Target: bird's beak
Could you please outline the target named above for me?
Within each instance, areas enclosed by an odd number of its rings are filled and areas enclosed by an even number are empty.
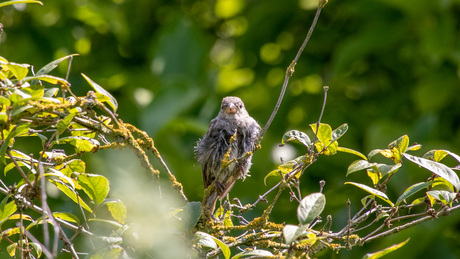
[[[232,104],[234,103],[229,103],[227,107],[225,108],[225,112],[228,114],[235,114],[237,112],[237,108],[236,105]]]

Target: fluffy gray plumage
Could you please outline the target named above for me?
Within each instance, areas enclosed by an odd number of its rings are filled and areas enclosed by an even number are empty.
[[[261,129],[257,122],[248,114],[241,99],[237,97],[225,97],[222,101],[221,109],[217,117],[211,121],[207,132],[203,138],[199,141],[195,149],[198,162],[202,167],[202,177],[205,190],[211,185],[215,183],[214,187],[211,187],[209,194],[204,196],[203,203],[203,213],[208,216],[212,215],[216,202],[218,198],[222,200],[229,192],[235,183],[237,179],[247,177],[251,165],[252,153],[246,153],[254,151],[255,143]],[[229,150],[229,155],[228,160],[237,159],[228,166],[222,169],[221,165],[223,157]],[[230,139],[236,132],[236,139],[230,144]]]

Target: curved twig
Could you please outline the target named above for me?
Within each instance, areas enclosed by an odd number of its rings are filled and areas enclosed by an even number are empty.
[[[285,78],[283,84],[278,100],[272,113],[269,119],[259,135],[258,142],[260,142],[266,132],[271,124],[279,108],[284,97],[285,92],[290,78],[295,71],[295,65],[297,64],[298,60],[303,52],[312,34],[317,22],[322,9],[328,1],[326,0],[320,0],[318,6],[314,19],[306,36],[306,37],[298,51],[294,59],[288,67],[285,74]]]

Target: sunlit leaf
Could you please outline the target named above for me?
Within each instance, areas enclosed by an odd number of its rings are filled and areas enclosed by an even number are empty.
[[[268,179],[272,177],[279,178],[283,177],[287,174],[298,168],[300,166],[305,163],[307,158],[306,155],[302,155],[304,156],[300,156],[293,160],[291,160],[278,166],[277,169],[273,170],[266,175],[264,179],[264,183],[266,186],[267,182],[267,178]],[[295,178],[299,178],[302,172],[300,171],[296,173]]]
[[[118,200],[109,199],[111,200],[107,200],[102,204],[106,204],[112,216],[117,222],[121,224],[125,224],[125,221],[127,217],[127,210],[125,206],[122,201],[117,199]]]
[[[231,253],[230,250],[227,245],[226,245],[220,240],[206,233],[199,231],[195,233],[195,239],[197,244],[202,246],[209,247],[215,249],[218,247],[221,249],[223,254],[226,259],[230,258]]]
[[[24,82],[33,81],[38,80],[47,82],[53,84],[59,84],[59,83],[63,85],[70,85],[70,83],[66,80],[62,78],[54,76],[48,75],[35,75],[37,76],[33,76],[24,78]]]
[[[363,154],[355,150],[349,148],[341,147],[337,147],[337,151],[351,154],[358,156],[366,160],[367,160],[366,156]]]
[[[351,182],[345,182],[345,184],[350,184],[362,189],[371,194],[376,196],[380,198],[386,202],[392,206],[390,207],[394,207],[394,205],[388,198],[385,193],[382,192],[371,187],[367,186],[363,184]]]
[[[338,140],[341,137],[346,133],[348,129],[348,125],[346,123],[344,124],[343,124],[334,130],[332,132],[331,137],[332,135],[331,142]]]
[[[1,65],[4,68],[2,69],[11,71],[18,81],[20,81],[24,79],[28,73],[28,72],[30,65],[28,64],[19,64],[11,62],[10,63]],[[1,3],[0,6],[1,8],[4,3]]]
[[[389,149],[396,148],[398,149],[401,154],[405,152],[406,152],[407,149],[409,145],[409,137],[406,135],[404,135],[402,136],[396,140],[392,142],[388,145]]]
[[[402,165],[403,164],[399,163],[394,165],[380,164],[375,164],[372,166],[372,170],[377,171],[383,176],[390,175],[394,174]]]
[[[0,205],[0,227],[6,219],[7,220],[13,213],[15,213],[17,209],[17,207],[14,201],[6,202],[7,201],[9,197],[8,196],[4,198]]]
[[[9,255],[9,256],[13,258],[14,257],[15,257],[16,248],[18,244],[16,243],[14,243],[7,246],[7,252]]]
[[[283,233],[284,239],[286,244],[289,244],[296,240],[298,237],[307,233],[306,228],[307,230],[307,225],[302,225],[298,226],[287,224],[283,229]]]
[[[57,125],[56,123],[56,127],[58,130],[58,134],[60,135],[66,131],[69,126],[69,125],[72,120],[77,114],[78,113],[71,113],[64,118],[58,121]]]
[[[4,143],[10,143],[10,139],[11,140],[18,135],[24,133],[24,131],[28,131],[28,130],[31,125],[32,124],[26,123],[25,124],[17,125],[13,128],[13,129],[6,137],[3,142]],[[2,144],[0,150],[0,159],[5,165],[6,163],[5,156],[7,149],[9,145],[7,144]]]
[[[317,129],[317,125],[315,122],[314,124],[310,124],[310,126],[313,131],[317,136],[320,141],[326,146],[330,144],[332,139],[332,127],[331,129],[330,125],[321,123],[319,126],[318,131]]]
[[[455,159],[459,162],[460,162],[460,156],[447,150],[431,150],[424,154],[423,157],[424,158],[438,162],[439,162],[448,155],[452,156]]]
[[[82,187],[85,192],[90,198],[92,200],[97,204],[101,204],[107,196],[110,188],[108,179],[105,177],[100,175],[78,174],[77,181]]]
[[[114,111],[115,113],[118,107],[118,104],[115,98],[107,91],[84,74],[82,74],[82,75],[93,88],[96,92],[108,97],[109,97],[110,101],[109,99],[108,103],[112,108]]]
[[[99,250],[95,253],[91,255],[92,256],[87,258],[96,259],[115,258],[123,258],[122,256],[123,248],[118,245],[110,245],[112,246],[108,246],[103,249]]]
[[[422,146],[419,144],[414,144],[410,146],[408,146],[406,151],[414,151],[419,150]]]
[[[426,193],[430,199],[431,196],[432,198],[441,202],[446,205],[452,205],[453,200],[456,198],[457,194],[451,191],[443,190],[432,190],[426,192]],[[433,201],[432,203],[432,207],[434,205]]]
[[[441,163],[423,158],[418,157],[408,154],[404,154],[404,157],[410,161],[417,164],[422,167],[443,178],[450,182],[455,188],[458,191],[460,188],[460,183],[459,179],[457,175],[453,170]]]
[[[69,186],[62,183],[54,180],[51,180],[49,181],[56,185],[56,187],[60,190],[67,196],[72,199],[75,203],[79,205],[83,208],[91,213],[92,213],[92,209],[78,196],[76,195],[75,191],[70,188]]]
[[[0,3],[0,8],[5,6],[10,5],[22,3],[37,3],[41,5],[43,5],[43,3],[39,1],[31,0],[9,0],[11,1],[7,1]]]
[[[374,186],[378,184],[377,183],[381,180],[382,177],[381,174],[377,171],[371,170],[373,169],[368,169],[367,172],[367,174],[372,181],[372,184],[373,182]]]
[[[252,250],[241,252],[232,257],[231,259],[248,258],[270,258],[274,256],[271,252],[265,250],[255,249],[256,250]]]
[[[362,170],[367,169],[376,164],[374,163],[372,163],[366,160],[357,160],[353,162],[352,162],[349,167],[348,167],[346,176],[347,176],[352,173]]]
[[[376,259],[381,257],[398,249],[405,245],[410,239],[411,238],[409,238],[405,240],[405,241],[398,244],[396,244],[384,249],[373,253],[369,253],[364,256],[363,259]]]
[[[50,178],[50,176],[52,176],[56,177],[61,181],[70,185],[72,189],[75,189],[75,186],[74,179],[73,179],[66,175],[62,172],[53,168],[49,168],[45,174],[45,177]]]
[[[92,152],[96,152],[100,145],[99,141],[87,137],[81,136],[71,136],[67,137],[61,138],[53,142],[52,145],[57,144],[69,143],[75,147],[75,152],[81,154],[79,153]]]
[[[40,244],[32,242],[29,242],[29,246],[30,244],[34,249],[36,252],[38,258],[40,258],[42,254],[42,252],[43,252]]]
[[[0,96],[0,104],[2,104],[2,106],[7,107],[11,105],[11,101],[3,96]]]
[[[208,234],[203,232],[197,231],[194,235],[195,240],[196,244],[201,246],[208,247],[213,249],[217,249],[217,244],[214,240],[214,237]]]
[[[323,193],[312,193],[302,199],[297,209],[297,215],[299,222],[303,225],[310,223],[311,221],[320,215],[324,208],[326,203],[326,199]]]
[[[231,219],[231,215],[232,211],[230,210],[226,211],[224,209],[221,205],[216,211],[215,215],[215,218],[219,219],[223,218],[223,222],[225,227],[233,227],[233,223]],[[224,211],[225,211],[225,215],[224,216]]]
[[[307,147],[311,145],[311,141],[308,136],[308,135],[303,132],[296,130],[290,130],[284,134],[282,138],[281,145],[284,146],[286,142],[296,140],[303,144],[303,145]]]
[[[80,222],[80,221],[77,216],[71,213],[67,212],[54,212],[53,215],[56,218],[58,218],[65,221],[70,222],[77,223],[79,226]]]

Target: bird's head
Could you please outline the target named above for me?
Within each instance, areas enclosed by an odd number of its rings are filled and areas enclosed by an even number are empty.
[[[221,116],[228,119],[236,119],[236,118],[248,116],[248,114],[241,99],[237,97],[229,96],[230,97],[225,97],[222,101],[220,113]]]

